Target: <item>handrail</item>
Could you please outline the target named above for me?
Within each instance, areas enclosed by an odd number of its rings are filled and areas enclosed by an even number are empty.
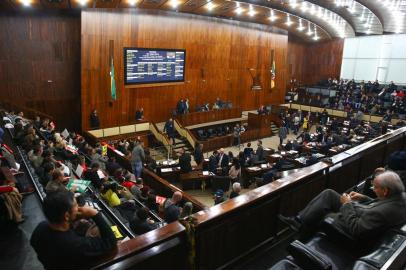
[[[212,269],[221,267],[226,265],[237,256],[261,247],[262,243],[278,234],[282,228],[278,224],[276,216],[280,214],[291,215],[298,211],[316,195],[322,190],[329,188],[342,192],[352,187],[369,174],[373,172],[373,167],[383,165],[391,152],[405,147],[406,141],[406,126],[381,136],[374,140],[362,144],[353,151],[349,150],[338,154],[332,157],[332,163],[322,161],[308,167],[301,169],[271,183],[249,191],[234,198],[192,215],[196,242],[195,247],[196,258],[195,263],[198,269]],[[248,237],[243,236],[239,239],[231,240],[236,233],[240,235],[245,229],[237,226],[244,226],[248,224],[256,224],[264,221],[264,226],[259,225],[257,232],[251,232]],[[221,239],[229,239],[228,243],[218,246],[215,241],[209,241],[208,238],[214,237],[220,233],[224,234]],[[214,255],[223,250],[227,250],[231,248],[234,252],[225,253],[220,257]],[[255,228],[254,225],[246,229]]]
[[[196,144],[198,141],[193,134],[189,129],[183,127],[182,124],[177,120],[179,119],[175,119],[174,122],[174,126],[177,131],[181,136],[186,138],[189,143],[192,147],[194,149]]]
[[[180,222],[176,221],[165,226],[146,233],[138,236],[128,241],[121,242],[118,246],[118,250],[114,257],[109,260],[105,260],[96,266],[91,269],[104,269],[109,266],[119,263],[123,260],[157,246],[174,238],[178,237],[185,236],[185,229]]]
[[[158,129],[155,123],[151,122],[150,123],[149,128],[151,132],[155,137],[158,141],[162,143],[169,153],[171,152],[171,144],[169,138],[162,132]]]

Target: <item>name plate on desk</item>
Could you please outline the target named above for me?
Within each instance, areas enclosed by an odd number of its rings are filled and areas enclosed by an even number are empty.
[[[161,171],[163,173],[168,172],[172,172],[173,170],[173,168],[162,168]]]

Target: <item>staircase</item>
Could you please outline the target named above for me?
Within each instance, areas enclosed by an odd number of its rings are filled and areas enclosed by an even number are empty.
[[[274,122],[271,122],[270,126],[272,131],[273,136],[274,135],[277,135],[279,130],[279,129]]]
[[[179,136],[178,135],[175,139],[175,143],[173,146],[174,158],[176,158],[176,156],[179,156],[180,150],[182,147],[184,148],[186,153],[193,154],[193,149],[189,142],[184,138]]]

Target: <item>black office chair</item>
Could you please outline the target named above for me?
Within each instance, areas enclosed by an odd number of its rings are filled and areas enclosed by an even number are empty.
[[[197,134],[200,140],[205,140],[207,139],[207,135],[204,130],[200,129],[198,131],[197,129]]]

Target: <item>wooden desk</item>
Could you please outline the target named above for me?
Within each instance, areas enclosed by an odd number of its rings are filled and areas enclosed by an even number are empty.
[[[182,187],[182,190],[185,190],[192,186],[193,189],[195,189],[197,185],[201,187],[202,191],[204,191],[205,190],[206,182],[212,178],[212,176],[207,170],[207,174],[202,171],[192,171],[192,172],[180,174],[180,179]]]
[[[241,108],[232,108],[230,109],[213,110],[206,112],[193,112],[181,115],[179,115],[175,118],[184,126],[188,126],[209,122],[219,121],[222,120],[236,118],[240,118],[242,113],[242,112]]]

